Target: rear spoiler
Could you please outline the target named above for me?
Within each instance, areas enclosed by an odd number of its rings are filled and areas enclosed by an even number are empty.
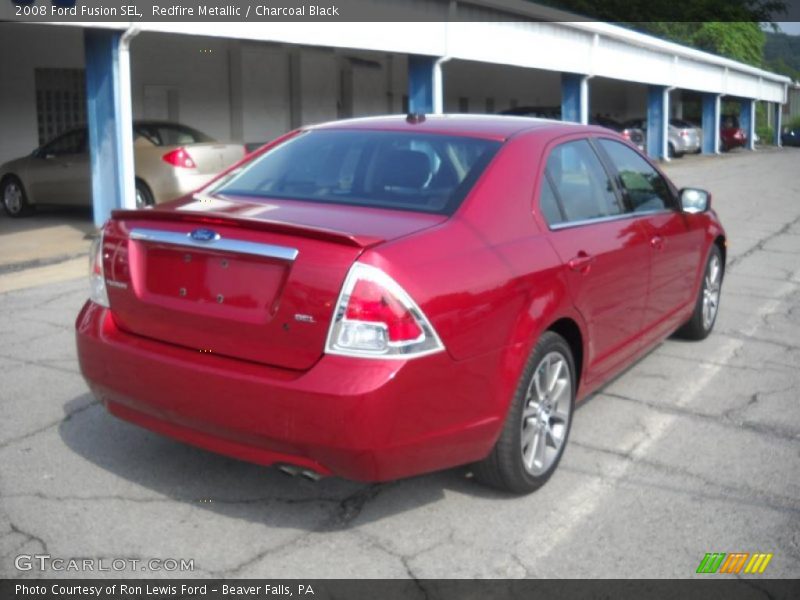
[[[209,212],[201,215],[194,213],[183,213],[171,210],[145,209],[130,210],[119,209],[112,211],[111,218],[115,220],[138,220],[189,223],[207,227],[215,225],[219,225],[298,236],[337,243],[364,249],[382,243],[385,239],[375,236],[357,235],[345,232],[293,223],[269,220],[262,217],[255,219]]]

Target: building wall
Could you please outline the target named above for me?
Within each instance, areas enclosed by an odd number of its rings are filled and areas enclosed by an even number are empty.
[[[134,38],[131,48],[131,92],[134,118],[175,120],[196,128],[217,139],[250,142],[266,142],[290,130],[293,124],[304,125],[350,116],[367,116],[400,111],[407,84],[406,57],[388,54],[300,47],[257,42],[245,42],[209,37],[146,32]],[[0,59],[0,163],[29,153],[38,145],[34,69],[38,67],[55,68],[84,68],[83,32],[80,28],[0,23],[0,57],[15,56],[15,60]],[[350,106],[345,112],[344,97],[350,97]],[[342,77],[343,70],[349,72],[350,77]],[[342,89],[343,82],[350,86],[347,91]],[[293,99],[292,88],[299,93]]]
[[[560,106],[561,102],[560,74],[541,70],[495,65],[471,61],[454,60],[443,64],[443,82],[445,98],[444,104],[445,112],[462,112],[465,99],[469,113],[497,112],[518,106],[533,106],[537,107]],[[487,111],[487,101],[489,108],[494,108]]]
[[[401,112],[407,91],[407,58],[403,54],[335,48],[324,48],[147,31],[132,40],[132,97],[134,118],[157,118],[177,120],[197,128],[218,139],[251,142],[266,142],[296,126],[339,118]],[[29,153],[38,143],[36,115],[34,72],[36,68],[83,68],[83,30],[77,27],[0,23],[0,129],[0,162]],[[561,74],[554,71],[455,59],[443,65],[446,112],[496,112],[515,106],[560,106],[561,97]],[[590,80],[590,115],[601,114],[622,120],[645,115],[646,85],[599,77]],[[539,24],[543,35],[555,25]]]
[[[228,69],[229,59],[229,44],[226,39],[144,33],[134,38],[131,47],[131,86],[134,119],[173,119],[198,129],[219,140],[228,140],[231,134],[230,111],[230,95]],[[159,95],[158,90],[170,90],[178,107],[169,114],[169,94]],[[167,95],[166,103],[158,100]]]
[[[83,68],[83,31],[76,28],[0,23],[0,103],[0,163],[30,153],[38,144],[35,84],[35,68]]]

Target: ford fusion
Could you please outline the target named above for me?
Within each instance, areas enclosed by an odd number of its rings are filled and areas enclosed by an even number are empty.
[[[715,323],[725,262],[727,240],[705,190],[679,189],[629,143],[609,129],[526,118],[411,115],[336,122],[295,131],[252,154],[193,195],[147,209],[114,211],[91,255],[91,296],[77,318],[77,345],[82,372],[92,390],[112,414],[149,429],[216,452],[312,477],[334,475],[364,481],[385,481],[467,464],[481,482],[515,493],[531,492],[550,478],[564,452],[576,404],[674,332],[693,340],[707,337]]]

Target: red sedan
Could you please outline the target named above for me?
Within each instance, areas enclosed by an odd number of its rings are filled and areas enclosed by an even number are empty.
[[[738,118],[733,115],[722,117],[720,125],[720,143],[722,150],[726,152],[737,147],[744,147],[747,143],[747,137],[743,129],[740,127]]]
[[[709,335],[716,317],[726,253],[725,234],[703,190],[678,190],[647,158],[609,129],[525,118],[417,115],[337,122],[296,131],[251,155],[196,194],[146,210],[114,212],[94,253],[91,296],[76,320],[80,367],[91,389],[112,414],[155,431],[227,455],[316,477],[331,474],[366,481],[390,480],[470,463],[480,481],[521,494],[541,486],[556,469],[567,441],[576,404],[676,330],[695,340]]]

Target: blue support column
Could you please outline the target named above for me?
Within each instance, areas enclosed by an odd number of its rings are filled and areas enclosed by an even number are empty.
[[[666,87],[652,85],[648,87],[647,100],[647,154],[652,158],[667,158],[667,131],[669,115],[669,93]]]
[[[124,194],[122,167],[122,153],[119,116],[119,86],[118,51],[121,32],[87,28],[84,33],[86,76],[87,109],[94,218],[95,225],[99,227],[108,219],[112,210],[121,207]]]
[[[755,102],[751,99],[740,99],[740,112],[739,117],[740,127],[745,133],[747,137],[746,148],[750,150],[755,150]]]
[[[586,83],[586,76],[578,74],[562,73],[561,80],[561,89],[562,93],[561,108],[561,117],[563,121],[574,122],[579,123],[583,122],[584,124],[588,122],[588,110],[584,107],[588,107],[588,87]]]
[[[702,154],[718,154],[720,117],[720,110],[719,95],[708,93],[702,94]]]
[[[414,55],[410,55],[408,59],[408,86],[409,112],[428,114],[434,112],[434,66],[437,59],[434,57]]]
[[[778,147],[782,146],[781,145],[782,115],[782,103],[774,103],[774,121],[775,125],[774,130],[774,145]]]

